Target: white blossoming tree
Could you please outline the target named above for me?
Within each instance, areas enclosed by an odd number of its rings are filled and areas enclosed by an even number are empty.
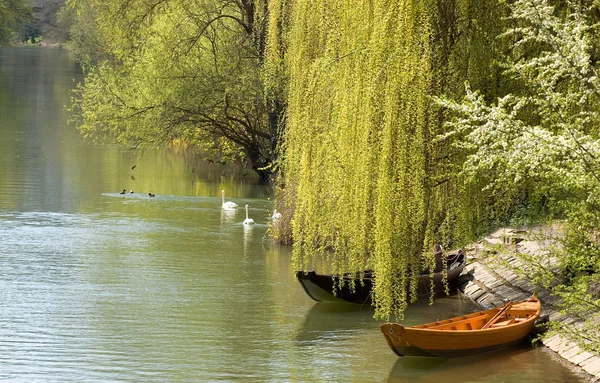
[[[452,142],[467,154],[459,174],[466,184],[483,185],[483,191],[500,195],[510,195],[512,189],[525,190],[529,199],[544,209],[546,217],[564,220],[565,233],[552,256],[558,259],[558,269],[548,269],[543,262],[533,268],[532,279],[561,296],[563,304],[570,314],[581,316],[585,324],[576,328],[564,326],[561,330],[570,332],[588,348],[600,350],[599,318],[600,304],[600,143],[600,84],[593,54],[593,6],[586,8],[569,2],[559,11],[545,0],[518,0],[510,5],[512,27],[499,38],[511,45],[504,64],[506,80],[512,82],[512,92],[491,103],[479,92],[467,86],[465,98],[459,102],[445,98],[437,99],[438,103],[450,111],[451,117],[446,134],[437,139]]]

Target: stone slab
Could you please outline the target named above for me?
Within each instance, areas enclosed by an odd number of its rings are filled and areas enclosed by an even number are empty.
[[[513,284],[511,283],[519,279],[519,276],[511,272],[508,274],[507,274],[505,278],[508,283]]]
[[[544,300],[551,296],[550,295],[548,292],[542,289],[538,289],[537,294],[538,297],[543,300]]]
[[[560,336],[556,334],[552,334],[554,335],[549,335],[545,336],[542,340],[542,343],[545,345],[547,345],[547,343],[557,339],[561,337]]]
[[[564,348],[565,347],[567,343],[563,338],[559,336],[556,336],[542,343],[554,351],[557,351]]]
[[[476,280],[487,286],[495,282],[496,280],[496,279],[486,275],[478,275],[474,276]]]
[[[474,270],[474,272],[473,277],[480,280],[485,280],[493,278],[490,273],[485,270],[481,267]]]
[[[560,302],[562,300],[558,297],[554,296],[548,296],[550,297],[546,298],[545,302],[549,304],[554,305]]]
[[[496,307],[495,306],[492,301],[493,300],[492,296],[488,293],[487,293],[483,295],[483,297],[476,301],[485,308],[488,309],[494,307]]]
[[[489,288],[493,290],[501,286],[503,286],[503,283],[500,281],[496,280],[488,285],[488,289]]]
[[[481,290],[476,291],[471,297],[472,300],[476,300],[486,293],[483,289],[479,289]]]
[[[582,351],[582,352],[574,356],[570,359],[569,360],[570,362],[576,365],[580,365],[582,363],[595,356],[595,355],[591,353],[586,351]]]
[[[567,339],[563,339],[563,341],[557,344],[556,349],[557,347],[556,351],[561,355],[567,352],[573,348],[574,347],[576,347],[576,344],[571,341]]]
[[[529,284],[525,281],[521,279],[512,284],[515,286],[521,289],[529,291]]]
[[[581,367],[585,367],[591,365],[596,365],[600,366],[600,356],[594,355],[594,356],[584,361],[583,361],[579,364]]]
[[[499,307],[505,305],[505,302],[501,298],[494,296],[490,301],[492,306],[495,307]]]
[[[572,345],[568,345],[568,347],[560,352],[559,353],[562,357],[570,361],[577,355],[582,353],[582,350],[576,345],[570,344]]]
[[[583,362],[582,361],[581,367],[587,372],[593,375],[599,374],[600,372],[600,357],[596,356],[594,357],[589,359]]]
[[[496,293],[502,296],[509,297],[507,296],[514,295],[516,292],[516,290],[505,285],[502,285],[495,289],[495,291]]]
[[[475,282],[471,281],[469,281],[465,284],[464,291],[473,291],[473,292],[479,289],[480,289],[480,285],[479,287]]]

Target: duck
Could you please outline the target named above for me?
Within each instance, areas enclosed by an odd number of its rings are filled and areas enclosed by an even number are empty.
[[[278,212],[275,208],[272,215],[272,219],[275,220],[277,220],[281,218],[281,214],[282,213]]]
[[[248,214],[249,206],[247,203],[245,206],[246,214],[246,218],[243,222],[244,225],[253,225],[255,223],[253,219],[248,217]]]
[[[121,191],[120,194],[126,194],[126,189],[123,189],[122,193]]]
[[[134,191],[132,190],[131,189],[129,193],[131,194],[134,194]]]
[[[222,192],[222,208],[228,210],[232,210],[237,208],[239,206],[233,202],[229,201],[225,202],[225,198],[224,195],[225,191],[223,189]]]
[[[155,194],[151,193],[148,194],[150,198],[155,197]]]

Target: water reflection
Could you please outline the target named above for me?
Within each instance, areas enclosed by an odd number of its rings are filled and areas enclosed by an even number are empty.
[[[321,302],[313,305],[306,315],[303,324],[296,332],[296,339],[300,341],[327,338],[336,333],[341,333],[370,327],[379,330],[379,326],[382,322],[374,319],[374,308],[368,304],[361,305],[348,303]],[[475,303],[459,295],[438,299],[435,305],[430,305],[428,301],[421,301],[410,304],[405,313],[405,318],[402,323],[406,325],[412,325],[435,319],[443,319],[476,311],[480,309]],[[301,284],[297,283],[298,289],[301,289]]]
[[[248,246],[252,241],[253,239],[253,229],[254,225],[246,225],[242,224],[243,228],[243,233],[244,253],[246,254]]]
[[[295,339],[298,341],[313,341],[321,339],[329,339],[337,336],[341,334],[346,334],[355,330],[364,328],[365,326],[378,327],[378,322],[373,319],[374,311],[370,305],[359,305],[340,303],[316,303],[308,312],[305,317],[301,327],[297,329]],[[299,284],[297,288],[301,288]]]
[[[525,341],[519,345],[508,349],[485,353],[479,355],[454,359],[408,357],[398,358],[385,382],[392,383],[417,382],[430,383],[475,382],[565,382],[579,381],[582,377],[552,360],[552,356],[545,349],[532,346],[530,342]]]
[[[235,223],[235,221],[237,213],[237,209],[231,209],[233,210],[225,209],[221,209],[221,224],[231,224]]]

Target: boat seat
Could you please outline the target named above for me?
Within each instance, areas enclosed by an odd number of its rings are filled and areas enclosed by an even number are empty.
[[[486,314],[481,314],[483,315],[476,316],[461,320],[451,322],[429,327],[426,329],[445,330],[454,330],[458,329],[463,330],[468,330],[473,329],[472,324],[479,322],[483,323],[490,317]]]
[[[532,310],[526,310],[515,308],[512,309],[508,311],[508,313],[510,316],[522,318],[526,318],[534,314],[536,312]]]
[[[505,318],[501,320],[498,321],[492,325],[490,326],[493,328],[505,326],[516,322],[514,317],[508,317],[510,318]]]
[[[512,309],[518,311],[527,311],[532,313],[537,311],[537,306],[534,304],[530,302],[525,302],[527,303],[521,303],[513,306]]]

